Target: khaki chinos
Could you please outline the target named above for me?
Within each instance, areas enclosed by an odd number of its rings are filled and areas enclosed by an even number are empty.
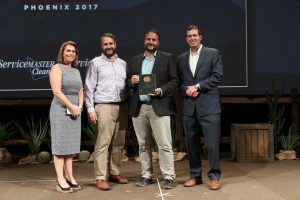
[[[126,110],[126,103],[105,103],[101,104],[96,104],[95,109],[97,116],[97,134],[98,132],[97,140],[95,146],[94,158],[95,174],[97,180],[107,180],[109,175],[119,175],[123,149],[125,144],[125,135],[127,130],[128,122],[128,118]],[[108,152],[112,152],[111,154]],[[111,157],[107,156],[111,155]]]

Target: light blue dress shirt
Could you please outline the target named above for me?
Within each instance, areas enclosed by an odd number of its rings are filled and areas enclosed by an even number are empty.
[[[156,56],[157,50],[154,54],[154,56],[150,58],[147,57],[145,53],[144,55],[144,59],[142,63],[142,71],[141,69],[142,74],[152,74],[152,71]],[[150,101],[151,99],[149,95],[139,95],[140,101]]]

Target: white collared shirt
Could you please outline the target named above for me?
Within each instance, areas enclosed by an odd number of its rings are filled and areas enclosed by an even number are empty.
[[[199,48],[196,52],[192,52],[190,48],[190,50],[189,63],[191,71],[194,77],[195,73],[195,72],[197,64],[200,54],[202,47],[202,43]]]

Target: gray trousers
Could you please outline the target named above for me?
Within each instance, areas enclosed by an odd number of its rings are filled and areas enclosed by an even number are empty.
[[[171,130],[170,123],[170,116],[164,116],[160,117],[155,114],[153,110],[152,105],[142,104],[139,115],[132,118],[133,125],[135,130],[139,145],[139,155],[141,160],[142,170],[142,177],[147,178],[152,178],[153,174],[151,141],[152,133],[157,144],[159,153],[159,162],[161,171],[165,179],[170,179],[174,180],[175,178],[174,161],[173,157],[172,144]]]
[[[96,179],[103,180],[107,180],[109,174],[114,175],[119,175],[123,149],[125,144],[125,136],[127,129],[128,123],[128,119],[126,111],[126,104],[114,105],[116,104],[96,104],[95,108],[97,115],[98,120],[97,123],[97,130],[98,134],[97,139],[95,146],[94,157],[94,161],[95,173]]]

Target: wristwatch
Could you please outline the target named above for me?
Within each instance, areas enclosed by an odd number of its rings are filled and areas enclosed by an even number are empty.
[[[200,90],[200,84],[198,83],[195,85],[198,90],[199,92]]]

